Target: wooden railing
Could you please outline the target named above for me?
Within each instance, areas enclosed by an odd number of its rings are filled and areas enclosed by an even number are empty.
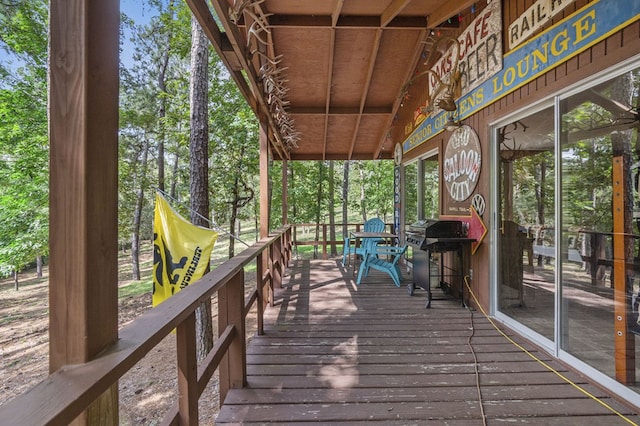
[[[343,223],[338,223],[334,224],[336,239],[331,241],[329,238],[331,226],[330,224],[301,223],[303,224],[292,224],[292,242],[293,248],[297,253],[297,248],[301,246],[314,246],[318,248],[318,255],[325,259],[328,257],[328,249],[331,245],[340,246],[338,252],[342,254],[342,248],[344,244]],[[357,232],[362,231],[363,223],[346,223],[347,235],[351,232]],[[393,224],[386,224],[386,228],[389,232],[393,232]],[[304,236],[310,233],[315,234],[310,238]],[[316,228],[318,233],[318,239],[315,238]]]
[[[291,227],[287,226],[255,244],[230,260],[222,264],[202,278],[197,285],[191,285],[142,315],[119,331],[119,339],[97,358],[85,364],[65,366],[53,373],[29,391],[0,406],[0,423],[10,425],[68,424],[87,409],[105,393],[116,386],[119,379],[133,367],[171,332],[176,329],[176,347],[178,394],[174,406],[166,414],[162,424],[198,424],[198,399],[217,369],[219,373],[220,402],[224,400],[229,389],[245,387],[246,381],[246,346],[245,327],[246,315],[257,301],[257,333],[263,334],[263,313],[268,302],[273,302],[273,289],[279,287],[291,254]],[[196,362],[196,309],[217,292],[218,301],[218,337],[213,348],[201,363]],[[257,262],[256,287],[246,299],[244,268],[253,261]]]

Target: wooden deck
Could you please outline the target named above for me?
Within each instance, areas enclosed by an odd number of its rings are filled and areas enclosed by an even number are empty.
[[[268,309],[265,319],[265,335],[253,338],[248,347],[248,388],[230,391],[215,424],[247,424],[256,423],[301,424],[314,422],[335,425],[356,425],[362,423],[476,425],[505,423],[559,425],[626,425],[640,423],[640,417],[628,407],[611,398],[603,391],[508,330],[508,335],[600,401],[590,397],[532,358],[500,334],[480,312],[472,312],[435,291],[431,309],[425,309],[426,292],[419,290],[410,298],[406,286],[395,288],[389,277],[375,271],[357,287],[350,270],[344,271],[339,260],[317,261],[293,261],[282,290],[277,296],[275,307]]]

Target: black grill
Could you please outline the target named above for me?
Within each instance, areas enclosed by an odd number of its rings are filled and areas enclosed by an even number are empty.
[[[466,238],[462,221],[451,220],[431,220],[422,220],[412,224],[406,229],[406,242],[412,247],[413,283],[409,285],[409,294],[412,295],[417,285],[427,291],[428,295],[427,308],[431,305],[431,254],[452,251],[456,251],[460,260],[460,270],[463,263],[462,245],[476,240]],[[443,280],[444,274],[444,266],[439,261],[440,277],[439,286],[447,293],[450,289],[450,285]],[[461,288],[461,277],[459,273],[458,280]]]

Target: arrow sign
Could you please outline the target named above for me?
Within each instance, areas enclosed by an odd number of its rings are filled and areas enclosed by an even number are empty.
[[[472,255],[474,254],[479,246],[482,242],[488,230],[483,221],[473,206],[470,206],[471,216],[469,222],[468,237],[477,240],[472,243]]]

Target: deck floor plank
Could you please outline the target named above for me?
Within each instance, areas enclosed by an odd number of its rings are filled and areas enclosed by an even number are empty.
[[[217,418],[216,424],[276,424],[299,425],[314,423],[354,425],[375,423],[387,425],[428,424],[444,424],[458,426],[506,423],[557,425],[629,425],[628,421],[566,381],[507,340],[481,313],[465,309],[459,302],[436,293],[430,309],[425,309],[426,293],[418,290],[410,297],[405,286],[397,289],[386,275],[374,272],[357,287],[351,270],[345,270],[338,260],[322,261],[293,261],[282,290],[277,291],[275,305],[265,313],[265,335],[252,337],[247,349],[247,388],[230,390]],[[572,371],[510,330],[504,328],[504,333],[582,388],[636,423],[640,423],[640,418],[626,406],[613,399],[599,387],[592,385],[578,372]]]

